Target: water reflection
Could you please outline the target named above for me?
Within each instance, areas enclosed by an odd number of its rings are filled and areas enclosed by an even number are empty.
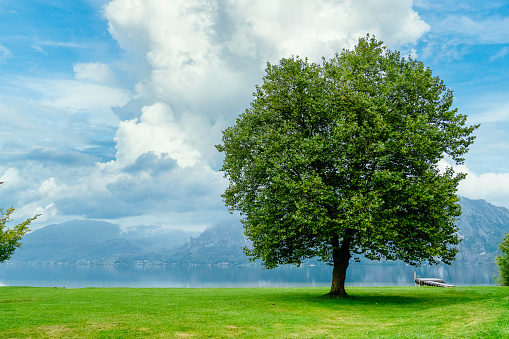
[[[0,285],[45,287],[49,286],[74,288],[83,287],[188,287],[192,288],[209,287],[285,287],[330,286],[332,267],[326,265],[297,267],[293,266],[283,266],[269,271],[259,266],[192,266],[170,265],[28,265],[3,263],[0,267]],[[347,286],[413,286],[414,271],[422,277],[442,278],[448,283],[458,286],[494,285],[493,276],[496,272],[496,266],[492,264],[481,265],[425,266],[418,268],[401,263],[377,265],[352,263],[347,272]]]
[[[350,286],[410,286],[414,285],[414,273],[423,278],[439,278],[444,279],[446,283],[461,286],[494,285],[494,274],[498,271],[495,264],[474,265],[458,264],[450,266],[446,265],[441,265],[414,267],[400,262],[395,264],[373,265],[366,264],[360,266],[351,266],[347,275],[347,280]]]

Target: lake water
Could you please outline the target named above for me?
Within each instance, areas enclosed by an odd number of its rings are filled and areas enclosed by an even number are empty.
[[[0,286],[66,287],[70,288],[93,287],[184,287],[191,288],[214,287],[283,287],[330,286],[331,280],[332,268],[326,265],[312,266],[285,266],[270,270],[264,269],[260,266],[185,266],[163,265],[30,265],[2,263],[0,267]],[[385,264],[366,264],[352,263],[347,270],[346,286],[413,286],[414,271],[423,278],[442,278],[448,283],[460,286],[494,285],[493,275],[498,271],[495,264],[476,265],[465,265],[457,264],[450,266],[445,265],[414,267],[403,263]]]

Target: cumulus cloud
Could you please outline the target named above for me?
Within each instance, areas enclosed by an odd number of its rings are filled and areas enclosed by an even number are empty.
[[[48,179],[44,181],[43,181],[38,190],[38,193],[42,196],[50,198],[57,196],[60,192],[68,190],[68,186],[65,184],[60,184],[58,183],[56,177],[52,177]]]
[[[142,54],[143,60],[149,65],[149,72],[137,85],[137,94],[153,97],[157,101],[168,101],[175,107],[203,110],[208,108],[211,115],[211,107],[236,97],[244,85],[242,74],[233,68],[221,58],[222,46],[217,41],[217,4],[213,1],[184,0],[168,2],[159,0],[147,1],[134,1],[115,0],[106,5],[105,12],[110,22],[110,31],[123,47],[135,54]]]
[[[20,182],[21,179],[19,175],[19,171],[15,168],[6,168],[4,172],[0,177],[0,181],[4,182],[4,183],[2,187],[3,189],[7,188],[11,186],[15,186],[16,184]]]
[[[117,152],[114,160],[104,163],[98,163],[84,182],[74,188],[82,194],[75,194],[61,199],[57,203],[64,213],[76,213],[88,218],[114,219],[149,214],[153,215],[177,213],[203,213],[209,210],[224,210],[219,196],[227,185],[222,175],[200,160],[201,154],[187,143],[188,136],[178,127],[172,110],[168,104],[157,103],[143,108],[140,118],[121,122],[115,138]]]
[[[123,166],[134,163],[135,160],[144,153],[151,152],[159,156],[168,156],[175,160],[182,167],[192,166],[199,162],[200,158],[200,153],[189,145],[186,141],[188,138],[186,134],[180,130],[175,121],[173,113],[170,107],[163,103],[157,103],[151,106],[142,108],[142,117],[120,123],[115,139],[116,140],[117,158],[116,162]]]
[[[393,0],[388,2],[370,1],[359,2],[347,1],[332,2],[328,1],[274,1],[268,0],[254,1],[230,1],[228,3],[228,9],[235,22],[235,32],[228,44],[229,49],[240,55],[253,55],[258,53],[262,59],[273,61],[292,55],[299,55],[319,62],[322,56],[328,58],[332,57],[343,48],[353,47],[359,38],[369,32],[384,40],[386,44],[395,47],[414,42],[430,28],[412,8],[412,1]]]
[[[125,90],[86,80],[78,76],[76,80],[23,77],[2,78],[2,94],[0,98],[0,132],[3,136],[0,140],[0,181],[5,181],[1,188],[0,207],[13,206],[17,209],[14,217],[19,220],[29,218],[40,213],[44,214],[34,224],[64,221],[78,216],[74,213],[63,215],[56,201],[74,194],[82,194],[78,185],[87,179],[94,163],[104,158],[110,160],[114,155],[114,151],[109,156],[106,148],[114,146],[112,139],[120,120],[110,108],[125,105],[130,99],[129,93]]]

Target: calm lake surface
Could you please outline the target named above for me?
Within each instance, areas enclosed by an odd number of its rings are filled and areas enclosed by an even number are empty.
[[[0,267],[0,286],[66,287],[71,288],[94,287],[184,287],[191,288],[214,287],[293,287],[330,286],[331,281],[332,267],[324,265],[314,266],[285,266],[270,270],[264,269],[260,266],[206,266],[142,265],[31,265],[2,263]],[[494,285],[493,275],[498,272],[495,264],[475,265],[467,265],[463,264],[414,267],[403,263],[385,264],[367,264],[351,263],[347,273],[347,286],[413,286],[414,271],[423,278],[442,278],[448,283],[458,286]]]

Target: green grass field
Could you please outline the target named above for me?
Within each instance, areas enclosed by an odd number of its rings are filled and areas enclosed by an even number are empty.
[[[0,287],[0,338],[258,338],[509,338],[509,287],[463,287],[459,288],[409,287],[347,288],[351,296],[340,299],[327,296],[328,288],[280,288],[196,289],[98,288],[73,289],[18,287]]]

